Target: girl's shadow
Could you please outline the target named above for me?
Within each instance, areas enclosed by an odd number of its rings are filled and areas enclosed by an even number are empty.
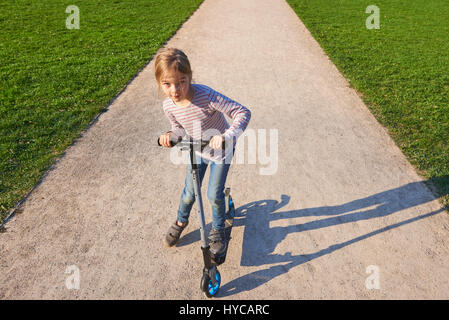
[[[443,208],[390,225],[341,243],[337,243],[311,254],[302,254],[294,255],[290,252],[283,254],[273,254],[277,245],[283,241],[288,234],[318,229],[341,224],[382,217],[431,201],[436,199],[428,192],[423,192],[423,184],[419,182],[414,182],[394,189],[382,192],[366,198],[356,200],[337,206],[328,206],[278,212],[278,210],[288,204],[291,196],[281,194],[281,201],[273,200],[260,200],[242,206],[237,209],[234,227],[245,226],[242,248],[241,266],[260,266],[270,264],[274,266],[247,274],[222,285],[217,296],[224,297],[241,292],[251,290],[287,272],[292,268],[357,242],[394,228],[423,219],[444,211]],[[270,227],[270,222],[282,219],[298,218],[299,217],[317,217],[317,219],[300,224],[283,227]],[[231,241],[231,245],[239,245]],[[291,248],[296,251],[301,248]],[[199,240],[199,230],[197,235]]]

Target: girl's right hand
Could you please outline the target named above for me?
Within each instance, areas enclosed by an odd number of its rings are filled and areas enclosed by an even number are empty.
[[[172,146],[170,142],[170,132],[168,132],[160,136],[159,141],[159,143],[163,146],[168,148],[172,147]]]

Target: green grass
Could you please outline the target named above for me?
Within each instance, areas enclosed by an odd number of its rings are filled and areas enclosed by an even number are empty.
[[[203,0],[129,0],[113,1],[10,0],[0,2],[0,221],[4,220],[8,213],[32,188],[60,154],[76,139],[89,122],[105,108],[112,99],[196,9]],[[70,15],[64,11],[68,5],[77,5],[80,11],[80,29],[66,29],[66,19]]]
[[[444,206],[449,210],[449,8],[447,0],[380,0],[376,1],[348,0],[286,0],[340,71],[355,89],[361,94],[364,101],[377,120],[388,129],[391,136],[420,174],[431,183],[427,183],[441,199]],[[373,4],[380,8],[380,29],[367,29],[364,22],[371,14],[365,12],[366,7]]]
[[[106,107],[111,100],[199,5],[203,0],[136,0],[110,1],[11,0],[0,3],[0,222],[4,219],[10,210],[28,193],[54,161],[78,136],[94,117]],[[374,2],[357,0],[288,0],[288,2],[339,69],[358,92],[377,119],[386,127],[397,144],[420,173],[435,185],[437,193],[449,208],[449,40],[449,7],[445,0],[419,1],[382,0]],[[365,8],[373,3],[380,8],[380,30],[367,30]],[[64,8],[74,4],[80,8],[80,30],[68,30],[65,26],[67,15]]]

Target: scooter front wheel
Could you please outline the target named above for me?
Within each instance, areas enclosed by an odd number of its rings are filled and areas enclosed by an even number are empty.
[[[201,280],[201,290],[205,293],[208,298],[210,298],[216,295],[220,287],[221,283],[221,276],[217,268],[216,273],[216,282],[215,287],[213,284],[208,274],[204,273]]]

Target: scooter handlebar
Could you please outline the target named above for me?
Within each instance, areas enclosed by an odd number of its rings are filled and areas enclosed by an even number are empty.
[[[210,140],[202,140],[184,139],[184,141],[182,137],[171,136],[173,137],[170,137],[170,143],[171,147],[173,147],[179,144],[183,147],[196,146],[200,145],[201,149],[202,149],[208,145],[209,145]],[[222,144],[222,149],[225,149],[226,145],[226,141],[224,140]],[[157,141],[158,146],[162,146],[160,143],[160,138],[158,138]]]

